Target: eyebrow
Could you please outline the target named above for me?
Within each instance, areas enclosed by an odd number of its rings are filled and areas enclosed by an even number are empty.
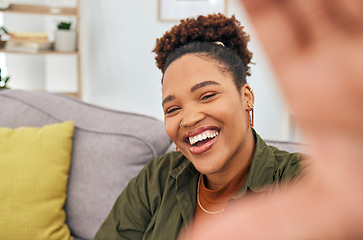
[[[171,95],[167,96],[164,100],[163,98],[162,105],[163,107],[166,103],[171,101],[175,99],[176,97],[174,95]]]
[[[198,83],[197,84],[192,87],[191,87],[190,91],[193,92],[203,87],[210,85],[220,85],[219,83],[212,81],[206,81]]]
[[[209,85],[220,85],[219,83],[212,81],[206,81],[198,83],[197,84],[192,87],[191,86],[190,92],[192,93],[201,88]],[[163,107],[166,103],[171,101],[175,99],[176,97],[174,95],[171,95],[167,96],[164,100],[163,98],[162,105]]]

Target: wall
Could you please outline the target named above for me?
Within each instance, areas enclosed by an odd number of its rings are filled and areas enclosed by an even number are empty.
[[[155,64],[154,55],[151,51],[154,47],[156,38],[160,36],[178,22],[162,22],[158,20],[158,0],[83,0],[81,12],[82,16],[82,44],[81,48],[83,61],[82,65],[83,85],[83,99],[88,102],[114,109],[146,114],[163,120],[161,104],[161,74]],[[235,14],[242,24],[246,26],[246,31],[251,34],[251,43],[249,47],[253,52],[256,65],[252,67],[252,75],[248,81],[254,89],[256,99],[255,108],[255,127],[262,137],[267,139],[290,140],[295,139],[295,133],[290,128],[289,118],[275,79],[274,74],[263,52],[244,12],[237,0],[228,0],[228,6],[227,15]]]
[[[88,4],[83,7],[83,14],[85,18],[83,26],[84,32],[83,36],[84,70],[84,100],[118,109],[147,114],[162,119],[161,100],[161,75],[155,64],[154,55],[151,51],[154,47],[156,38],[161,36],[165,31],[175,24],[173,23],[158,22],[157,17],[157,0],[139,0],[135,1],[117,0],[102,1],[98,0],[88,0]]]
[[[160,83],[161,75],[155,64],[154,55],[151,51],[154,47],[156,38],[160,37],[178,22],[162,22],[158,20],[157,0],[139,0],[135,1],[117,0],[88,0],[87,4],[83,5],[82,13],[84,18],[82,26],[84,31],[83,36],[84,90],[83,94],[86,101],[116,109],[146,114],[163,120],[161,104],[161,87]],[[253,61],[257,64],[252,67],[252,75],[248,81],[254,89],[256,98],[255,111],[255,123],[257,131],[265,138],[283,140],[294,139],[294,133],[289,126],[289,118],[280,93],[272,70],[244,13],[237,0],[228,0],[227,15],[235,14],[251,35],[250,49],[254,52]]]

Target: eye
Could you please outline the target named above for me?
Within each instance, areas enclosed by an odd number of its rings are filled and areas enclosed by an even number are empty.
[[[208,93],[203,95],[202,95],[200,100],[202,101],[205,100],[209,99],[217,95],[215,94],[217,93]]]
[[[168,115],[174,113],[180,109],[179,107],[172,107],[170,108],[165,111],[165,115]]]

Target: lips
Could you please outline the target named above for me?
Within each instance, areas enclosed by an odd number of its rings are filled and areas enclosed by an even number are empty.
[[[219,136],[219,129],[207,127],[200,127],[202,128],[195,129],[190,131],[186,133],[183,139],[189,147],[189,151],[193,154],[201,154],[211,149],[215,143],[216,143]]]

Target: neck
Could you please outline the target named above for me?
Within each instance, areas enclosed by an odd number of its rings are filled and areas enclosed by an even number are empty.
[[[216,190],[221,188],[229,182],[249,164],[253,156],[255,148],[255,139],[250,128],[246,134],[246,138],[239,150],[234,154],[231,159],[236,159],[233,161],[228,161],[226,168],[223,172],[215,174],[205,175],[205,187],[211,190]]]

